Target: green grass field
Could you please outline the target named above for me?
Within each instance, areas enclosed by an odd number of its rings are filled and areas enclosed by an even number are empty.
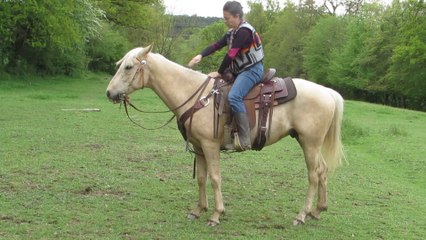
[[[418,112],[353,101],[346,102],[343,136],[348,162],[329,177],[329,210],[322,214],[321,221],[310,221],[302,226],[292,227],[292,220],[303,204],[307,187],[306,169],[301,150],[293,139],[287,138],[259,152],[248,152],[222,155],[223,194],[227,213],[217,228],[210,228],[205,225],[211,210],[196,222],[187,221],[186,215],[197,201],[197,183],[192,178],[192,158],[185,150],[185,144],[174,122],[168,127],[154,131],[142,130],[128,120],[122,108],[107,101],[104,93],[110,77],[105,75],[87,74],[75,79],[62,77],[19,80],[9,77],[0,79],[0,239],[328,239],[423,239],[426,234],[426,113]],[[164,110],[164,105],[149,89],[134,94],[133,101],[137,106],[152,110]],[[156,127],[168,120],[170,114],[143,114],[132,111],[131,116],[146,127]],[[63,109],[100,108],[100,112],[63,111]],[[209,201],[213,204],[212,193],[209,187]]]

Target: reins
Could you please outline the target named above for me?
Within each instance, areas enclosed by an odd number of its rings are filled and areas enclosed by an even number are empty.
[[[167,110],[163,111],[148,111],[142,110],[133,105],[131,102],[126,99],[122,101],[126,101],[128,105],[135,109],[136,110],[143,113],[166,113],[175,111],[180,109],[195,97],[197,93],[198,93],[201,91],[200,95],[201,94],[208,84],[211,77],[208,76],[207,78],[199,88],[184,102],[178,106],[172,109]]]
[[[144,113],[166,113],[175,111],[181,108],[194,98],[198,92],[203,91],[207,85],[211,77],[207,77],[206,81],[184,102],[178,106],[172,109],[161,111],[146,111],[138,108],[130,102],[127,96],[125,94],[122,99],[122,100],[126,113],[127,116],[131,122],[145,130],[157,130],[162,128],[168,125],[176,116],[174,115],[164,124],[159,127],[155,128],[148,128],[144,127],[133,120],[130,116],[128,112],[128,108],[127,105],[131,106],[131,107],[137,111]],[[147,64],[147,63],[146,59],[140,59],[136,58],[141,65],[143,66]],[[135,72],[135,76],[140,70],[141,72],[142,68],[137,68],[139,69]],[[135,77],[134,75],[133,78]]]
[[[167,110],[163,111],[148,111],[142,110],[138,108],[131,103],[125,95],[122,101],[122,102],[124,106],[125,110],[127,116],[131,122],[145,130],[157,130],[162,128],[168,125],[176,116],[177,115],[174,115],[164,124],[159,127],[155,128],[148,128],[144,127],[133,120],[130,116],[128,112],[128,108],[127,105],[131,106],[131,107],[137,111],[144,113],[166,113],[175,111],[181,108],[187,104],[190,101],[199,93],[199,97],[200,97],[210,81],[211,77],[209,75],[206,80],[200,86],[188,99],[178,106],[172,109]],[[200,101],[207,99],[208,101],[208,99],[211,95],[210,94],[203,98],[200,98]],[[192,118],[191,121],[192,123]]]
[[[123,104],[125,109],[126,114],[129,120],[134,124],[145,130],[157,130],[162,128],[168,125],[175,117],[175,115],[174,115],[164,124],[159,127],[155,128],[147,128],[134,121],[130,116],[128,112],[128,108],[127,106],[128,104],[135,109],[139,111],[136,107],[127,100],[123,100]],[[157,113],[155,112],[150,112],[153,113]],[[144,112],[147,113],[149,112]]]

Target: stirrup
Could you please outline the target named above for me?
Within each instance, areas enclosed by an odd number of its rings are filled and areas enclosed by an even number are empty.
[[[235,132],[234,135],[234,139],[233,143],[229,143],[224,146],[224,150],[232,151],[236,151],[240,152],[243,151],[243,150],[241,146],[237,132]]]
[[[248,150],[251,150],[251,145],[243,146],[242,146],[239,138],[238,133],[234,133],[234,147],[235,151],[240,152]]]

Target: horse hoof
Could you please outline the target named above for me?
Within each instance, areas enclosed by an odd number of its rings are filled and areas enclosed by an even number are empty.
[[[193,221],[198,219],[200,217],[198,216],[197,215],[193,213],[189,213],[187,216],[187,219]]]
[[[320,214],[315,212],[312,212],[310,213],[306,216],[307,220],[319,220],[320,218]]]
[[[304,224],[304,221],[297,219],[296,218],[293,222],[294,227],[295,226],[302,225]]]
[[[219,223],[219,222],[212,220],[208,220],[207,225],[207,226],[211,227],[215,227],[220,224]]]

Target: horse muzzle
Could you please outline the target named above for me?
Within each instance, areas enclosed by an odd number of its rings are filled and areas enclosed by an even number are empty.
[[[112,101],[115,105],[115,103],[119,103],[123,102],[126,98],[126,95],[123,93],[121,93],[115,94],[108,90],[107,89],[106,94],[107,96],[110,101]]]

